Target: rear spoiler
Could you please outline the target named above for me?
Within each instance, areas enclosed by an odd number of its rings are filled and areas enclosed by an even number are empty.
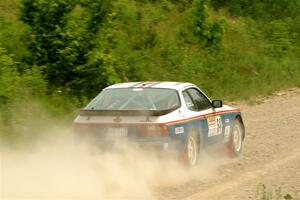
[[[177,109],[178,108],[171,108],[173,109],[161,110],[92,110],[82,109],[79,111],[79,115],[84,116],[160,116],[168,114]]]

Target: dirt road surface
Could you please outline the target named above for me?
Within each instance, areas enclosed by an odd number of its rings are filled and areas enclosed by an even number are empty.
[[[290,194],[295,199],[300,199],[300,89],[293,89],[295,90],[284,92],[280,92],[269,98],[262,100],[259,104],[253,105],[236,105],[242,108],[243,115],[247,133],[242,156],[227,163],[219,167],[217,175],[206,180],[193,180],[183,185],[160,189],[159,193],[160,199],[174,199],[197,200],[201,199],[214,200],[222,199],[229,200],[259,199],[284,199],[283,196]]]
[[[187,169],[174,160],[170,162],[145,152],[147,156],[136,149],[128,149],[121,155],[112,153],[102,154],[92,153],[79,145],[73,143],[69,137],[59,137],[55,136],[41,140],[32,148],[16,150],[12,149],[0,149],[0,199],[7,200],[35,200],[40,199],[63,200],[79,199],[90,200],[195,200],[271,200],[284,199],[284,195],[288,194],[294,198],[300,200],[300,88],[284,92],[280,92],[269,98],[259,99],[260,103],[253,105],[242,103],[234,106],[241,108],[246,128],[246,137],[242,157],[233,159],[218,155],[210,156],[203,153],[199,166],[191,170]],[[44,135],[60,134],[65,135],[65,129],[50,129]]]

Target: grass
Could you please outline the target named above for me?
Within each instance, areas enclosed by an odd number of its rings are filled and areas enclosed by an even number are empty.
[[[273,190],[269,190],[265,184],[261,184],[258,186],[257,193],[257,199],[260,200],[283,200],[281,199],[288,200],[293,200],[294,198],[290,193],[282,191],[282,187],[279,187]]]

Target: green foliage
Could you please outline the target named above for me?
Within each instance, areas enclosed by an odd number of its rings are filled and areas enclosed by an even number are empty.
[[[101,28],[105,22],[106,16],[110,13],[111,7],[111,1],[107,0],[79,0],[80,5],[87,8],[88,12],[89,16],[90,14],[90,19],[88,23],[88,30],[94,34],[98,32]]]
[[[49,1],[43,0],[22,0],[21,20],[29,25],[31,29],[31,33],[29,37],[29,44],[28,48],[31,53],[30,57],[27,62],[31,65],[44,66],[45,74],[47,74],[48,80],[51,82],[56,83],[56,86],[60,85],[63,82],[62,77],[73,75],[68,73],[67,67],[68,67],[68,62],[60,59],[65,56],[59,53],[66,48],[65,42],[61,41],[64,35],[62,31],[66,24],[66,13],[70,12],[75,6],[74,1],[54,0]],[[67,66],[61,66],[59,63],[61,63]]]
[[[118,82],[152,80],[185,81],[195,83],[214,98],[237,99],[248,99],[257,95],[269,95],[275,90],[296,86],[300,87],[299,55],[300,51],[300,20],[298,0],[278,0],[274,1],[264,0],[210,0],[114,0],[1,0],[0,5],[0,55],[0,132],[10,137],[31,138],[38,134],[38,127],[31,127],[31,120],[37,116],[41,116],[37,121],[41,126],[49,120],[50,115],[68,121],[74,116],[74,110],[87,102],[106,86]]]
[[[168,0],[162,2],[152,1],[119,0],[112,2],[104,0],[93,1],[89,0],[72,1],[56,0],[49,1],[35,0],[23,0],[22,20],[30,26],[32,30],[29,48],[32,55],[28,63],[43,67],[43,71],[51,85],[52,91],[58,88],[65,94],[75,95],[81,98],[85,96],[92,97],[102,88],[113,83],[124,81],[147,80],[171,80],[192,81],[202,85],[213,94],[241,93],[240,91],[244,86],[255,83],[260,76],[257,68],[261,65],[270,62],[268,57],[294,59],[292,51],[296,49],[292,43],[297,38],[290,27],[291,21],[274,20],[269,23],[261,31],[261,24],[249,18],[236,20],[240,23],[236,25],[224,16],[212,16],[208,8],[209,4],[208,0],[183,0],[179,2]],[[233,1],[233,6],[238,5],[239,9],[243,9],[249,2],[245,0],[240,2]],[[214,6],[231,6],[220,1],[211,1]],[[223,89],[217,84],[226,85],[227,89]],[[250,80],[248,76],[249,72],[254,76]],[[241,87],[236,86],[235,82],[240,82]],[[221,55],[215,55],[216,51]],[[268,91],[273,89],[262,89]]]
[[[46,83],[43,78],[39,70],[35,68],[29,69],[25,71],[22,75],[17,71],[16,63],[13,58],[12,55],[8,55],[6,50],[0,47],[0,107],[1,111],[0,116],[0,137],[5,137],[10,138],[16,134],[18,130],[14,129],[17,124],[20,128],[23,124],[23,120],[20,116],[20,111],[16,105],[20,105],[23,109],[27,109],[30,103],[29,99],[36,98],[45,94],[46,92]],[[15,120],[18,118],[19,120]]]
[[[281,186],[273,190],[273,191],[266,187],[265,184],[260,184],[257,189],[257,199],[262,200],[277,200],[281,199],[288,200],[292,200],[293,198],[293,196],[291,194],[287,193],[283,194],[282,190],[284,189]]]
[[[212,0],[212,4],[214,8],[219,9],[225,8],[229,10],[231,15],[236,16],[250,17],[256,20],[256,23],[263,32],[265,32],[266,40],[270,40],[267,50],[271,54],[275,56],[287,54],[289,50],[296,50],[299,54],[300,28],[299,20],[300,18],[300,0],[250,0]]]
[[[12,55],[9,55],[5,49],[0,47],[0,138],[5,140],[7,142],[11,143],[31,141],[38,136],[41,136],[41,131],[51,122],[51,116],[54,116],[59,119],[70,120],[74,115],[75,108],[80,105],[76,98],[67,96],[60,93],[47,94],[47,84],[39,68],[35,67],[25,69],[22,74],[17,71],[17,63]]]
[[[207,0],[195,0],[193,1],[192,10],[192,15],[194,23],[195,29],[195,33],[204,44],[206,47],[210,47],[213,49],[217,49],[221,46],[222,42],[223,34],[223,26],[222,21],[213,22],[209,19],[207,7]]]
[[[97,88],[105,86],[107,83],[101,80],[99,85],[98,77],[102,77],[101,69],[102,65],[89,65],[88,57],[95,45],[95,39],[97,34],[104,22],[110,7],[109,1],[100,0],[96,1],[52,0],[53,1],[37,0],[23,0],[21,19],[31,27],[31,33],[29,47],[31,54],[28,59],[27,63],[31,65],[44,66],[43,70],[46,75],[47,80],[52,83],[50,89],[60,88],[66,93],[70,93],[79,96],[86,95],[91,96],[95,94],[93,91]],[[96,80],[92,83],[90,80]]]
[[[212,0],[212,5],[216,8],[220,8],[225,7],[229,9],[230,13],[239,16],[250,16],[254,18],[267,21],[273,19],[282,19],[288,17],[295,17],[299,15],[300,5],[300,1],[298,0],[241,0]]]
[[[8,102],[10,100],[9,99],[13,98],[15,93],[16,93],[17,88],[15,87],[15,83],[19,81],[18,73],[17,72],[15,67],[15,63],[11,56],[7,55],[7,53],[4,49],[0,47],[0,84],[1,88],[0,93],[0,105],[2,105]]]
[[[0,89],[1,87],[0,94],[0,98],[2,103],[1,105],[6,104],[10,102],[15,99],[20,99],[25,97],[28,93],[31,96],[37,96],[42,95],[46,93],[46,83],[43,79],[41,72],[37,68],[33,67],[31,69],[27,69],[22,75],[17,71],[16,63],[13,59],[12,55],[8,55],[6,50],[0,47]]]
[[[16,20],[16,15],[17,14],[12,11],[17,10],[16,6],[12,6],[12,8],[11,9],[8,5],[12,4],[13,1],[8,3],[8,1],[1,1],[0,4],[0,42],[3,48],[4,47],[9,53],[13,53],[15,55],[15,59],[19,61],[23,59],[21,58],[27,54],[26,45],[22,40],[23,40],[24,34],[26,34],[26,26],[19,21]],[[2,6],[4,8],[3,13],[1,10]]]
[[[269,41],[269,45],[268,45],[267,49],[272,56],[281,56],[286,54],[292,50],[293,48],[291,39],[289,35],[289,31],[286,23],[281,20],[275,20],[270,23],[267,31],[266,32],[266,37]]]

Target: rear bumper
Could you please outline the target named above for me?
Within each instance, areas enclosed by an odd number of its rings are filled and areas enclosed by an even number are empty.
[[[103,150],[108,150],[108,151],[115,148],[118,148],[118,146],[127,146],[130,148],[139,148],[145,150],[157,151],[162,152],[168,152],[172,153],[181,152],[181,145],[180,141],[175,141],[173,140],[169,137],[162,137],[158,138],[133,138],[111,139],[103,139],[89,138],[85,138],[85,142],[87,142],[93,145],[98,147]]]
[[[167,137],[167,138],[154,139],[150,138],[152,139],[137,138],[131,139],[128,140],[129,145],[132,146],[144,149],[149,149],[163,151],[169,151],[171,146],[171,139]]]

